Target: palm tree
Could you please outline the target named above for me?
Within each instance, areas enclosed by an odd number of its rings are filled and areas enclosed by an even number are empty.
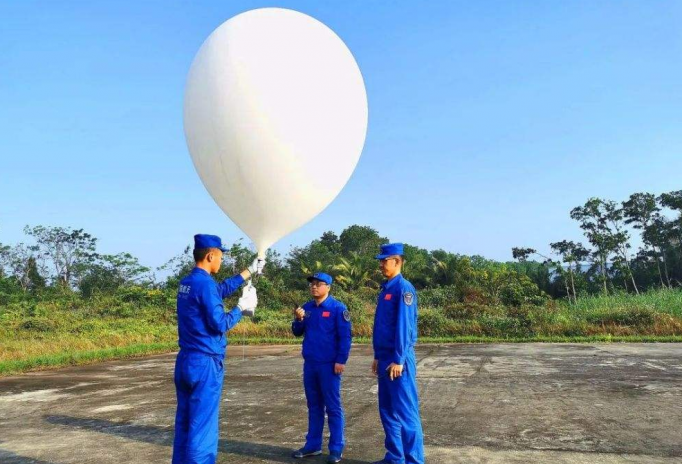
[[[306,263],[302,263],[301,266],[301,270],[303,274],[307,276],[312,275],[319,272],[324,272],[323,265],[321,261],[315,261],[313,265],[307,265]]]
[[[336,275],[336,279],[340,286],[347,290],[356,290],[368,284],[372,283],[370,272],[367,268],[362,257],[357,252],[351,252],[348,258],[340,257],[338,263],[332,268]]]

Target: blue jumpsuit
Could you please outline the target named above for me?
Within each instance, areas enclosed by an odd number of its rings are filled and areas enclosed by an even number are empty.
[[[378,298],[373,331],[373,340],[374,356],[378,363],[378,395],[380,416],[385,433],[385,444],[386,452],[384,460],[393,464],[424,464],[423,437],[419,408],[414,347],[417,340],[417,297],[413,285],[399,274],[383,284]],[[391,381],[386,370],[391,363],[403,365],[402,375]]]
[[[334,363],[346,364],[351,349],[351,326],[349,313],[345,305],[329,295],[319,306],[312,300],[303,305],[305,316],[302,321],[295,320],[292,324],[292,331],[296,337],[304,335],[302,354],[304,361],[304,371],[303,380],[308,409],[308,431],[304,448],[308,450],[321,450],[325,410],[327,414],[330,433],[329,448],[330,453],[341,454],[345,445],[344,432],[345,418],[340,396],[341,376],[334,373]]]
[[[237,290],[244,280],[240,275],[229,278],[217,285],[208,272],[195,267],[192,272],[180,281],[177,298],[178,331],[180,351],[176,360],[174,381],[176,386],[177,406],[172,464],[214,464],[217,457],[218,439],[218,414],[224,374],[223,362],[227,345],[226,332],[241,320],[241,312],[237,307],[225,313],[222,300]]]

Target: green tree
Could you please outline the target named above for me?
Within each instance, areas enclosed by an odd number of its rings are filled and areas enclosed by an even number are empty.
[[[0,248],[0,268],[4,268],[3,273],[11,276],[19,285],[23,291],[35,290],[45,287],[45,278],[43,277],[46,272],[42,261],[40,257],[36,258],[37,250],[35,246],[28,246],[23,243],[19,243],[13,246],[7,246]]]
[[[334,266],[337,262],[339,254],[329,249],[323,241],[316,239],[308,245],[304,247],[296,247],[291,250],[286,260],[287,270],[287,284],[294,288],[301,289],[305,289],[307,285],[305,278],[310,275],[319,272],[331,273]]]
[[[573,297],[573,302],[577,303],[577,296],[575,282],[575,274],[580,272],[581,263],[589,256],[589,252],[582,244],[571,241],[563,240],[563,241],[551,243],[550,246],[553,251],[561,257],[563,263],[565,263],[568,267],[568,274]],[[568,283],[567,286],[567,290],[570,301],[572,293],[568,291]]]
[[[536,255],[543,259],[542,266],[554,273],[558,278],[559,281],[563,284],[567,298],[571,301],[571,293],[569,287],[569,281],[566,276],[566,272],[561,263],[540,253],[536,250],[532,248],[514,247],[512,250],[512,255],[514,259],[518,260],[519,264],[528,264],[528,258],[532,255]]]
[[[664,238],[666,242],[665,247],[674,258],[675,253],[677,257],[677,267],[675,273],[678,283],[682,285],[682,194],[682,190],[679,190],[661,194],[658,199],[662,206],[672,211],[677,216],[669,221],[661,220],[660,227],[658,233],[660,238]]]
[[[597,198],[591,198],[583,206],[572,209],[570,213],[571,218],[578,221],[585,235],[590,243],[594,248],[591,256],[597,260],[604,293],[608,294],[607,262],[614,251],[614,242],[612,238],[612,232],[608,225],[607,213],[604,210],[604,201]]]
[[[469,257],[458,255],[441,250],[436,250],[431,253],[432,259],[432,285],[439,286],[453,286],[457,287],[462,295],[463,295],[467,288],[475,286],[475,270],[471,260]]]
[[[150,268],[141,265],[138,259],[129,253],[120,253],[115,255],[98,255],[94,262],[88,263],[86,268],[79,272],[80,278],[78,288],[85,297],[89,297],[96,293],[101,293],[112,292],[121,287],[135,285],[146,287],[150,286],[153,280],[150,274]]]
[[[52,278],[60,285],[67,287],[76,284],[79,278],[78,271],[86,268],[97,256],[95,251],[97,239],[80,229],[74,230],[70,228],[37,226],[33,227],[25,226],[24,232],[35,239],[38,254],[52,264],[53,272]]]
[[[171,288],[175,289],[179,284],[180,280],[185,276],[189,274],[195,266],[195,262],[193,256],[192,247],[188,245],[184,248],[183,252],[171,258],[165,263],[157,268],[157,270],[168,274],[165,283],[163,284],[165,288]]]
[[[352,253],[356,253],[361,256],[374,255],[378,253],[380,245],[387,243],[388,239],[379,235],[376,230],[368,226],[352,225],[343,230],[340,236],[339,241],[341,252],[344,256],[348,256]]]
[[[217,281],[224,280],[225,278],[233,276],[241,272],[248,267],[257,256],[257,253],[249,248],[248,246],[244,245],[242,239],[237,239],[223,255],[223,261],[220,272],[216,276]]]
[[[434,259],[428,250],[407,244],[404,244],[404,257],[405,261],[402,270],[403,275],[414,285],[417,290],[423,289],[432,286],[434,266]],[[374,270],[378,269],[377,261],[373,259]],[[379,273],[375,270],[374,274],[381,278]]]
[[[333,268],[333,272],[338,283],[343,289],[351,291],[367,286],[374,287],[375,285],[371,278],[370,271],[365,264],[365,260],[357,253],[351,252],[348,257],[339,257],[339,262]]]
[[[627,279],[631,282],[636,294],[640,294],[630,263],[629,249],[631,248],[629,241],[630,237],[629,232],[625,229],[624,214],[623,210],[615,201],[603,201],[605,216],[610,234],[611,245],[616,255],[614,262],[622,273],[626,290],[628,289]]]
[[[531,248],[517,247],[512,247],[512,257],[520,262],[526,262],[531,255],[532,255],[538,252],[535,249]]]
[[[328,231],[324,232],[320,239],[320,243],[328,250],[333,253],[341,253],[341,243],[338,236],[332,231]]]
[[[11,247],[7,245],[2,245],[4,244],[0,243],[0,279],[4,278],[6,275],[5,267],[5,263],[6,259]]]
[[[632,225],[636,229],[642,231],[642,238],[646,248],[651,250],[650,254],[655,261],[661,286],[665,288],[664,275],[661,265],[661,260],[663,260],[666,271],[666,277],[669,286],[670,283],[667,277],[667,263],[665,263],[665,256],[659,248],[661,241],[661,221],[660,208],[654,195],[649,193],[634,193],[623,204],[623,211],[625,215],[625,222]]]
[[[27,270],[26,274],[30,289],[34,291],[42,289],[46,287],[46,280],[43,274],[45,274],[44,267],[38,260],[34,255],[29,256],[27,264]]]

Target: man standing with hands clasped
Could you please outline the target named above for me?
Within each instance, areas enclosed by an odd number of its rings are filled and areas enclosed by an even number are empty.
[[[373,372],[378,378],[378,397],[380,418],[385,432],[385,443],[386,453],[384,459],[373,464],[424,464],[423,435],[420,416],[416,378],[416,361],[414,348],[417,338],[417,298],[414,286],[402,276],[401,271],[403,263],[403,244],[395,243],[381,246],[381,253],[375,257],[379,260],[382,275],[387,279],[382,285],[376,309],[373,332],[374,361],[372,367]]]
[[[227,342],[225,333],[237,324],[244,314],[253,316],[257,303],[256,289],[249,284],[244,289],[237,306],[227,313],[224,309],[223,299],[233,293],[253,274],[262,272],[265,261],[256,259],[246,270],[217,284],[211,276],[220,270],[224,249],[219,236],[199,234],[194,236],[195,244],[193,251],[195,266],[191,273],[180,281],[177,297],[178,330],[180,351],[177,356],[174,376],[177,398],[177,406],[172,460],[172,464],[214,464],[217,456],[219,432],[219,410],[224,374],[224,360]]]
[[[341,378],[351,349],[351,330],[350,315],[345,305],[334,298],[329,294],[333,278],[326,273],[317,273],[307,278],[313,299],[295,310],[295,319],[292,324],[292,331],[296,337],[304,335],[302,354],[304,359],[303,380],[308,409],[308,430],[305,446],[293,453],[291,457],[300,458],[321,454],[325,410],[327,414],[330,433],[328,463],[340,463],[345,444],[344,435],[345,418],[340,395]]]

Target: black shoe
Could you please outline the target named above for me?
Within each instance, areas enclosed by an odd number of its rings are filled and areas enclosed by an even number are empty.
[[[329,454],[327,461],[327,464],[334,464],[338,463],[342,460],[342,456],[341,453],[337,454],[333,452],[330,452],[330,456]]]
[[[302,448],[292,453],[292,457],[297,459],[312,456],[316,456],[321,454],[321,450],[313,450]]]

